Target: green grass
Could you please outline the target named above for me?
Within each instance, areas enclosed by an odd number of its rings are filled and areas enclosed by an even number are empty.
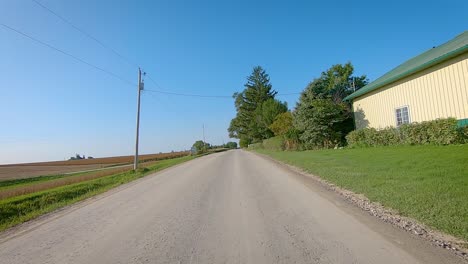
[[[152,165],[134,172],[126,172],[108,176],[92,180],[64,186],[30,194],[0,200],[0,231],[10,227],[32,219],[36,217],[62,207],[104,192],[119,185],[129,182],[142,177],[146,175],[195,158],[192,156],[185,157],[163,160]]]
[[[7,180],[0,181],[0,190],[7,189],[15,187],[28,185],[31,184],[35,184],[41,182],[58,179],[61,178],[68,176],[75,176],[75,174],[66,175],[62,174],[59,174],[55,175],[51,175],[34,177],[21,179]]]
[[[65,178],[78,177],[91,174],[102,171],[103,172],[107,170],[92,170],[92,171],[72,173],[62,174],[58,174],[39,176],[27,178],[20,179],[6,180],[0,181],[0,191],[10,189],[27,186],[34,185],[40,183],[47,182],[59,179]],[[113,169],[108,169],[111,170]]]
[[[387,207],[397,210],[400,214],[414,218],[429,226],[468,241],[468,144],[463,145],[439,146],[407,146],[349,149],[294,152],[270,151],[261,149],[256,151],[303,169],[341,187],[363,194],[372,201],[376,201]]]

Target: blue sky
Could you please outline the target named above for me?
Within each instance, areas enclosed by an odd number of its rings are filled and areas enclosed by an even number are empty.
[[[147,79],[146,88],[175,92],[214,95],[228,95],[241,90],[254,65],[262,65],[270,75],[274,89],[281,93],[299,92],[314,78],[333,64],[353,62],[357,74],[366,74],[371,81],[409,58],[446,41],[468,29],[467,1],[369,1],[146,1],[82,0],[78,1],[38,0],[42,3],[132,61],[142,66],[158,83],[159,88]],[[99,157],[133,154],[136,101],[136,88],[4,28],[0,25],[0,164],[31,161],[62,160],[78,153]],[[195,98],[144,92],[142,96],[140,153],[151,153],[188,149],[196,139],[202,139],[202,124],[205,124],[206,141],[215,144],[229,141],[227,130],[230,121],[235,115],[233,100],[224,98]],[[19,30],[135,83],[137,76],[136,68],[80,33],[30,0],[5,0],[0,2],[0,22]],[[279,97],[294,108],[298,94]]]

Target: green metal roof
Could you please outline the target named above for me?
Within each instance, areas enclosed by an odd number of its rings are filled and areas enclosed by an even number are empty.
[[[405,62],[379,78],[355,92],[345,98],[344,100],[349,100],[363,95],[415,73],[447,60],[468,51],[468,32],[467,30],[453,39],[437,47],[431,49]]]

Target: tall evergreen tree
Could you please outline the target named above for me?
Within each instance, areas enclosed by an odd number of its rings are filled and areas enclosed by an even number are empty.
[[[250,143],[259,141],[267,137],[264,127],[266,126],[259,121],[258,109],[261,108],[262,104],[268,100],[273,99],[277,92],[272,89],[269,76],[261,66],[254,67],[251,75],[247,77],[247,83],[244,85],[245,89],[241,92],[233,95],[237,112],[236,117],[232,120],[229,128],[228,129],[230,137],[242,139],[243,142]]]

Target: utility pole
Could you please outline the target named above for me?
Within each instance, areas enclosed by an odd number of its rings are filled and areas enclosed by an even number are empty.
[[[203,127],[203,140],[204,148],[206,148],[205,133],[204,124],[202,125]]]
[[[140,111],[140,102],[141,90],[143,90],[143,85],[141,77],[141,70],[139,67],[138,72],[138,81],[137,90],[138,88],[137,95],[137,107],[136,126],[136,137],[135,148],[134,165],[133,167],[135,171],[138,167],[138,157],[139,137],[139,131]]]
[[[355,86],[355,77],[353,77],[353,84],[352,82],[353,86],[353,92],[355,92],[356,91]]]

